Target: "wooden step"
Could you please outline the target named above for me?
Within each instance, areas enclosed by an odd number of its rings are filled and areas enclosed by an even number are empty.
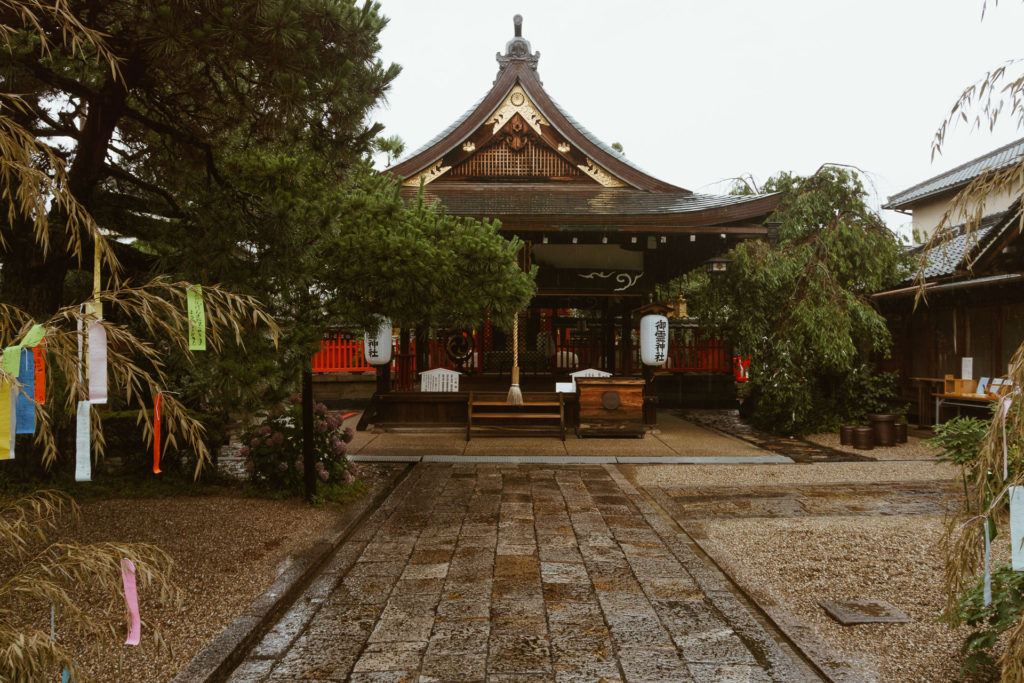
[[[561,415],[557,413],[527,413],[523,412],[503,413],[479,412],[474,411],[472,415],[474,419],[486,418],[509,419],[548,419],[561,420]]]

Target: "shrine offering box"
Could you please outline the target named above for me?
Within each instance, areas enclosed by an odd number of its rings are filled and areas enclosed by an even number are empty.
[[[645,433],[643,414],[645,380],[640,378],[612,377],[601,378],[593,377],[581,377],[576,379],[579,407],[579,426],[576,433],[581,437],[617,437],[632,436],[643,437]]]

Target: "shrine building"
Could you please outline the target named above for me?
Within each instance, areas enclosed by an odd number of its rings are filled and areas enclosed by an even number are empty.
[[[684,383],[677,375],[700,376],[697,386],[732,383],[732,360],[727,341],[702,337],[696,322],[686,317],[683,300],[657,301],[660,286],[694,269],[725,267],[720,257],[741,240],[765,238],[769,230],[764,221],[777,205],[778,195],[715,195],[698,193],[648,174],[619,152],[599,140],[554,100],[543,84],[538,69],[540,55],[522,34],[522,17],[514,17],[514,36],[497,55],[498,71],[492,86],[481,99],[437,136],[386,170],[400,179],[404,196],[413,201],[422,190],[426,201],[442,203],[449,214],[500,221],[501,232],[524,241],[523,266],[537,265],[537,294],[520,318],[520,362],[525,390],[551,391],[572,372],[591,368],[621,376],[641,376],[638,352],[638,311],[647,304],[666,303],[672,323],[669,361],[657,374],[668,403]],[[420,391],[419,372],[444,366],[461,372],[459,394],[476,389],[507,390],[511,360],[509,339],[486,323],[476,330],[422,330],[401,347],[396,337],[396,362],[380,394],[414,394]],[[403,410],[383,416],[401,422],[423,420],[446,422],[457,419],[458,410],[437,413]],[[327,341],[313,369],[331,372]]]

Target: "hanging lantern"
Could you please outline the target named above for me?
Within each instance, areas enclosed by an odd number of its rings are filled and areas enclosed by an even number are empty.
[[[387,365],[391,361],[392,353],[392,329],[391,320],[381,317],[377,330],[364,332],[364,353],[365,359],[370,365],[377,366]]]
[[[669,325],[667,317],[663,315],[652,314],[643,316],[640,321],[640,341],[641,359],[644,365],[653,366],[661,366],[665,364],[668,358],[669,338]]]

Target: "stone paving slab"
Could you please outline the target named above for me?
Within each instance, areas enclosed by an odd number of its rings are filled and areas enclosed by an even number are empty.
[[[722,578],[687,546],[687,537],[626,481],[615,466],[421,463],[340,551],[323,576],[286,612],[232,675],[230,681],[622,681],[801,680],[798,669],[727,589]]]

